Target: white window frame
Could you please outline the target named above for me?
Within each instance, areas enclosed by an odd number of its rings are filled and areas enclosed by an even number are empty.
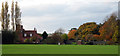
[[[31,37],[34,35],[31,33],[30,36]]]

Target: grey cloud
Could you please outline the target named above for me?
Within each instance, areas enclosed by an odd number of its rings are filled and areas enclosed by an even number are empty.
[[[87,22],[92,22],[90,21],[94,22],[101,23],[103,22],[105,17],[111,13],[117,10],[117,3],[112,2],[107,4],[106,3],[102,3],[103,2],[99,3],[94,3],[90,5],[84,5],[76,10],[77,11],[72,11],[68,9],[67,10],[67,11],[64,10],[70,6],[68,5],[48,5],[48,8],[45,10],[39,10],[35,7],[36,8],[32,7],[34,8],[28,8],[25,10],[23,10],[23,17],[29,16],[33,16],[37,17],[47,15],[51,15],[52,17],[56,17],[56,19],[52,20],[48,20],[44,22],[40,22],[36,24],[32,23],[34,24],[30,24],[33,26],[37,28],[38,28],[39,33],[40,32],[43,32],[43,30],[47,30],[49,32],[54,32],[56,29],[61,28],[66,29],[66,31],[67,32],[68,32],[67,29],[68,30],[73,27],[78,27],[84,23]],[[114,6],[114,7],[111,6],[115,5]]]
[[[25,8],[27,9],[23,10],[23,16],[42,16],[48,14],[55,14],[53,15],[57,14],[61,14],[65,12],[63,10],[68,6],[62,5],[48,5],[47,9],[43,10],[38,10],[37,8],[41,9],[38,7],[40,6],[31,8]],[[44,6],[44,5],[43,4],[43,6]]]

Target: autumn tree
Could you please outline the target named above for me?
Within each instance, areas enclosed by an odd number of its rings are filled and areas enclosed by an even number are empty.
[[[117,25],[119,26],[118,29],[118,39],[117,40],[120,46],[120,17],[117,21]]]
[[[107,40],[111,40],[115,42],[117,41],[118,35],[118,31],[117,18],[116,20],[117,16],[114,14],[113,14],[106,20],[108,21],[105,21],[103,26],[101,27],[99,31],[100,33],[100,37],[103,39]]]
[[[85,40],[85,37],[88,37],[90,34],[90,37],[92,33],[92,35],[95,34],[99,35],[99,25],[98,25],[94,22],[89,22],[87,23],[86,23],[80,26],[77,31],[76,34],[77,39]]]
[[[71,38],[75,39],[75,34],[77,30],[75,29],[71,29],[68,34],[68,39],[72,39]]]

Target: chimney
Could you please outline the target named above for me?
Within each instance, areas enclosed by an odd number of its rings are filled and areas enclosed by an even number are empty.
[[[37,30],[38,29],[34,28],[34,31],[37,32]]]

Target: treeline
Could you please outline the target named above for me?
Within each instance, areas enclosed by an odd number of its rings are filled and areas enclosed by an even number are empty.
[[[76,40],[76,41],[81,40],[81,44],[118,44],[118,41],[120,37],[119,36],[119,32],[118,27],[119,29],[119,24],[120,20],[118,19],[116,14],[112,13],[114,14],[110,15],[110,17],[102,24],[97,24],[94,22],[92,22],[86,23],[82,25],[76,30],[72,30],[68,33],[69,39],[72,38]]]
[[[63,29],[59,29],[54,32],[54,33],[49,36],[46,36],[44,40],[41,42],[44,44],[74,44],[78,45],[76,44],[83,45],[109,45],[114,44],[114,45],[118,44],[120,36],[119,38],[119,34],[120,32],[119,29],[119,24],[120,20],[118,19],[116,14],[114,13],[110,15],[105,22],[101,24],[100,22],[100,24],[96,24],[96,22],[89,22],[85,23],[78,28],[78,29],[76,28],[72,28],[69,32],[68,34],[65,34]]]

